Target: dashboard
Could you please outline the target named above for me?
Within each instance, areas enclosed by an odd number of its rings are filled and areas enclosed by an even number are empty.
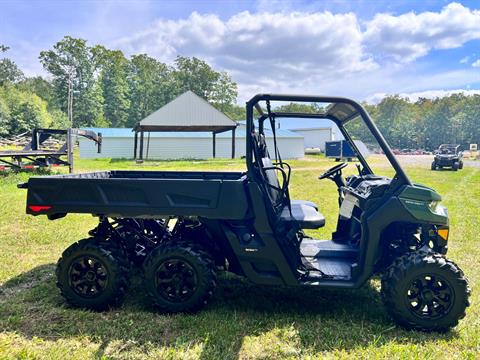
[[[376,198],[382,196],[387,188],[390,186],[391,180],[390,178],[374,175],[365,175],[363,176],[351,176],[347,178],[347,185],[343,189],[343,191],[363,200],[371,198]]]

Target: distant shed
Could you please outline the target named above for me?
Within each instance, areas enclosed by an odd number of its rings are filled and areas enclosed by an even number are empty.
[[[145,140],[144,159],[205,159],[212,158],[212,136],[210,132],[152,132],[149,139],[146,133]],[[94,131],[102,133],[102,145],[101,154],[97,153],[97,149],[90,142],[79,139],[81,158],[124,158],[133,159],[134,134],[130,128],[87,128]],[[278,145],[281,151],[282,158],[288,159],[295,158],[302,158],[304,154],[303,135],[280,128],[277,132]],[[222,158],[231,158],[231,134],[227,132],[216,135],[216,156]],[[235,155],[236,159],[245,155],[246,141],[245,125],[241,124],[236,128],[235,146],[236,150]],[[266,131],[268,147],[273,150],[273,141],[270,130]]]
[[[143,159],[145,146],[145,134],[148,133],[149,138],[151,133],[160,132],[211,132],[212,136],[212,157],[217,157],[216,140],[217,135],[225,132],[231,130],[231,157],[235,158],[235,131],[238,124],[223,113],[214,107],[205,100],[191,91],[187,91],[140,121],[134,128],[134,158]]]
[[[333,121],[326,119],[312,119],[290,118],[277,118],[276,123],[278,128],[291,131],[303,136],[304,140],[304,148],[319,148],[323,153],[325,150],[325,142],[327,141],[340,140],[344,138],[340,131]],[[265,126],[269,126],[268,121],[267,121]]]

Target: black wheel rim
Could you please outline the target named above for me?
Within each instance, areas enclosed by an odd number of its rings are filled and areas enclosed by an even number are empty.
[[[155,284],[158,294],[168,301],[170,302],[177,303],[185,302],[193,296],[198,286],[198,282],[196,273],[193,267],[189,263],[182,259],[169,259],[160,264],[155,274]]]
[[[69,280],[70,286],[77,295],[87,298],[92,298],[101,295],[106,288],[108,283],[108,272],[106,266],[96,257],[86,255],[77,258],[71,263],[69,271]]]
[[[437,319],[441,318],[449,312],[454,302],[454,293],[449,283],[439,275],[425,274],[415,277],[407,291],[407,300],[410,310],[417,316],[422,318]]]

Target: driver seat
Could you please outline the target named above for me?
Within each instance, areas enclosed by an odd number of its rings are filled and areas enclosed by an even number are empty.
[[[320,213],[314,208],[310,206],[303,204],[299,203],[291,206],[291,212],[287,205],[282,210],[279,217],[282,222],[287,224],[292,223],[297,223],[301,229],[317,229],[323,227],[325,224],[325,219],[324,215]]]
[[[296,222],[301,229],[317,229],[325,225],[325,219],[324,215],[318,212],[318,206],[313,202],[302,200],[291,200],[290,205],[290,209],[286,204],[279,212],[279,220],[284,223],[291,223]],[[277,177],[276,170],[272,168],[273,164],[269,157],[264,157],[262,160],[262,164],[265,169],[266,179],[268,183],[267,188],[271,200],[275,203],[279,201],[280,191],[280,184]]]

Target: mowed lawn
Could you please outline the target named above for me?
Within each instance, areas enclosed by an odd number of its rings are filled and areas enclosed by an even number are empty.
[[[445,334],[413,332],[400,329],[388,318],[380,300],[378,279],[373,279],[358,291],[260,287],[233,276],[222,276],[214,299],[207,309],[192,315],[164,315],[155,310],[144,295],[138,274],[133,276],[133,283],[125,302],[121,307],[107,312],[98,313],[67,307],[55,286],[55,264],[62,251],[72,243],[87,236],[87,232],[96,225],[96,219],[87,215],[71,215],[56,221],[24,215],[26,190],[17,189],[16,184],[26,180],[31,174],[12,174],[0,177],[0,358],[43,359],[88,359],[92,358],[119,359],[153,358],[168,359],[194,359],[373,358],[431,358],[480,358],[480,307],[479,303],[480,267],[480,168],[465,168],[461,171],[430,171],[428,165],[411,165],[405,169],[414,181],[434,188],[442,195],[451,217],[451,232],[448,256],[460,265],[469,278],[473,292],[467,316],[457,328]],[[331,181],[317,179],[318,175],[336,163],[322,157],[312,156],[303,160],[289,161],[293,168],[291,187],[292,197],[316,201],[327,218],[327,227],[311,233],[320,238],[328,238],[335,227],[338,209],[336,187]],[[244,170],[243,160],[182,161],[174,162],[149,162],[140,166],[131,161],[109,160],[79,160],[76,164],[77,171],[88,171],[105,169]],[[376,161],[386,173],[391,173],[386,165]],[[356,171],[352,163],[348,171]]]

